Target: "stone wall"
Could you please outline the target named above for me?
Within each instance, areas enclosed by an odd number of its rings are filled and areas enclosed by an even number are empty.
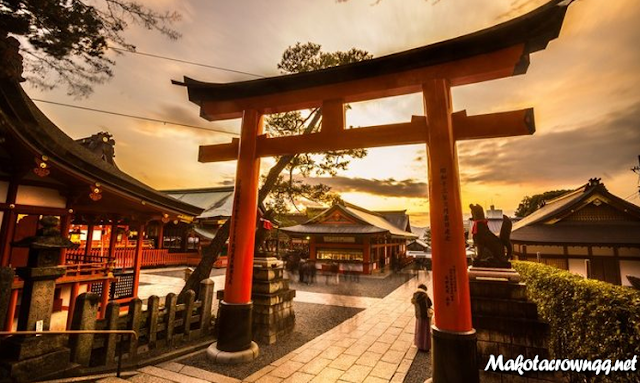
[[[549,326],[539,318],[536,305],[526,299],[526,284],[513,282],[482,280],[471,280],[470,284],[473,324],[477,332],[478,365],[480,370],[484,370],[491,355],[497,356],[502,355],[505,361],[509,359],[516,359],[520,354],[526,359],[533,359],[537,356],[541,359],[549,359],[548,346]],[[525,373],[523,377],[516,373],[504,373],[485,371],[481,371],[481,382],[555,382],[562,381],[562,374],[539,373],[535,372]]]

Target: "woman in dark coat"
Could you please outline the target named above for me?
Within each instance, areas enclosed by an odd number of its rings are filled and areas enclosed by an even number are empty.
[[[429,351],[431,346],[430,333],[430,323],[429,310],[432,306],[432,302],[427,293],[427,288],[425,284],[420,284],[417,290],[413,295],[411,302],[414,304],[416,320],[414,343],[419,350],[424,351]]]

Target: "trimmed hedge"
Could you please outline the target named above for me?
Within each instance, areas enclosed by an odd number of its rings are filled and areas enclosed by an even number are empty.
[[[636,355],[640,356],[640,291],[595,280],[588,279],[554,267],[532,262],[514,261],[513,266],[521,275],[523,280],[527,285],[527,297],[537,304],[540,317],[550,324],[549,352],[553,358],[582,359],[594,360],[598,359],[623,360],[631,359]],[[607,376],[572,374],[572,380],[602,382],[640,382],[640,371],[630,373],[612,372]],[[640,370],[640,362],[635,366]]]

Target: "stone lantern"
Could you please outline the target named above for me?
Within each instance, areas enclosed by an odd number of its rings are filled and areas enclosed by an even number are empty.
[[[18,242],[14,242],[12,246],[29,248],[27,266],[17,268],[16,273],[24,282],[18,320],[17,331],[49,331],[53,306],[56,280],[65,274],[65,268],[59,265],[60,253],[62,249],[74,246],[72,242],[61,236],[57,228],[59,223],[58,217],[43,217],[41,223],[43,227],[36,236],[26,238]],[[70,351],[66,346],[69,338],[65,335],[18,335],[7,338],[0,345],[0,354],[2,358],[0,365],[13,380],[26,381],[52,373],[68,367]]]

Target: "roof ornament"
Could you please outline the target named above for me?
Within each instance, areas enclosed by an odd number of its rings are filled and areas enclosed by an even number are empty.
[[[91,192],[88,196],[94,201],[99,201],[102,197],[102,191],[100,187],[100,183],[94,183],[96,184],[90,186]]]
[[[594,187],[600,185],[601,185],[601,178],[590,178],[589,181],[588,186],[590,187]]]
[[[23,58],[19,53],[19,49],[20,43],[16,38],[8,36],[7,31],[0,31],[0,60],[3,64],[0,67],[0,78],[7,79],[19,82],[23,82],[27,80],[22,76],[23,72]]]
[[[48,159],[47,155],[42,155],[42,156],[38,158],[37,156],[35,159],[36,167],[34,167],[33,172],[40,177],[43,178],[49,175],[50,174],[50,170],[49,169],[50,165],[47,163]]]

